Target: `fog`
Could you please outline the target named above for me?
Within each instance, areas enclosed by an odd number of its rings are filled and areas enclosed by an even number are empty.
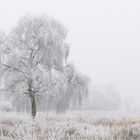
[[[64,0],[50,0],[52,1],[44,0],[26,0],[22,1],[16,0],[11,1],[6,0],[1,2],[0,7],[0,30],[8,32],[17,22],[19,18],[26,14],[30,14],[39,15],[46,14],[57,19],[62,23],[63,23],[68,30],[68,37],[67,42],[69,42],[71,50],[70,58],[74,63],[79,71],[91,77],[93,84],[108,85],[112,85],[116,86],[119,90],[122,97],[132,97],[137,100],[140,98],[140,85],[139,87],[140,79],[140,46],[140,8],[139,10],[140,2],[137,0],[116,0],[118,1],[106,0],[107,1],[101,0],[96,1],[94,0],[72,0],[68,1]]]

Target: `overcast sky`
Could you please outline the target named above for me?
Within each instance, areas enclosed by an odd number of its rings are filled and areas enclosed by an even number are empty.
[[[121,95],[125,97],[133,97],[140,100],[140,1],[138,0],[21,0],[3,0],[0,4],[0,30],[8,32],[13,26],[15,26],[20,17],[21,17],[28,13],[35,15],[39,15],[46,14],[55,18],[64,24],[65,27],[69,30],[67,42],[70,44],[71,51],[70,58],[72,60],[79,71],[91,77],[94,83],[98,84],[105,85],[109,84],[114,85],[119,89]]]

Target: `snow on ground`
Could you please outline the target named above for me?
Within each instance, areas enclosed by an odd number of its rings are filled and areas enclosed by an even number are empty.
[[[111,112],[113,113],[105,112],[91,112],[87,111],[89,112],[68,112],[67,114],[63,115],[55,115],[57,114],[51,112],[49,113],[38,113],[36,119],[34,120],[31,119],[30,114],[22,113],[11,112],[9,113],[5,112],[1,112],[0,115],[0,140],[140,140],[140,120],[137,116],[137,114],[127,114],[119,112]]]

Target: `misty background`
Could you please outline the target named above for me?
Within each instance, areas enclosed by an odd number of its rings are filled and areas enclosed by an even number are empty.
[[[49,15],[62,22],[68,30],[68,37],[67,41],[70,45],[71,52],[69,60],[73,61],[78,71],[87,75],[92,79],[93,85],[113,85],[118,89],[120,94],[123,98],[127,98],[132,97],[138,104],[140,96],[140,85],[139,87],[140,79],[140,64],[139,66],[140,58],[140,20],[140,8],[139,10],[140,2],[137,0],[134,1],[130,0],[120,0],[116,1],[106,0],[107,1],[101,0],[96,1],[90,0],[73,0],[69,1],[61,0],[58,1],[54,0],[49,1],[47,0],[35,0],[37,1],[29,0],[31,1],[26,0],[22,1],[17,0],[9,1],[11,0],[6,0],[1,2],[0,7],[0,30],[8,32],[18,21],[23,15],[30,13],[36,15],[45,14]]]

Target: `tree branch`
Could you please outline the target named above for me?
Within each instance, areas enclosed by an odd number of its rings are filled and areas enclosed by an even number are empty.
[[[29,78],[25,75],[25,71],[24,73],[23,71],[19,69],[8,65],[1,62],[2,65],[6,67],[15,71],[17,71],[23,74],[25,78]]]

